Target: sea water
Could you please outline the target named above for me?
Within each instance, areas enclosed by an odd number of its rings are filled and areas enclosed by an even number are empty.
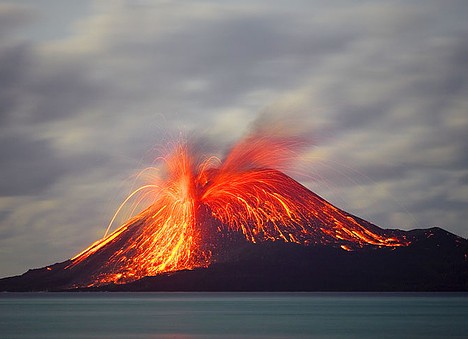
[[[0,338],[246,338],[448,338],[468,338],[468,294],[437,293],[433,294],[387,293],[23,293],[0,293]]]

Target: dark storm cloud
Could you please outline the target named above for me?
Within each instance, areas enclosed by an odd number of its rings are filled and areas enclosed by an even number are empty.
[[[293,17],[289,18],[274,12],[268,14],[219,11],[207,17],[193,18],[186,12],[187,23],[180,17],[179,22],[173,23],[176,27],[167,34],[160,36],[147,31],[141,22],[145,20],[134,14],[127,24],[135,24],[140,31],[138,36],[108,40],[110,59],[115,55],[124,56],[127,61],[137,63],[136,72],[139,82],[135,88],[144,92],[150,89],[156,93],[169,95],[205,107],[221,107],[239,102],[245,94],[257,88],[268,88],[273,91],[298,85],[310,71],[312,67],[320,67],[320,63],[328,53],[338,53],[354,40],[356,33],[351,31],[325,33],[320,25],[314,25],[309,22],[295,22]],[[200,80],[203,85],[197,90],[183,92],[189,79]]]
[[[90,152],[76,156],[70,156],[66,154],[59,155],[51,140],[38,136],[37,130],[49,120],[66,119],[89,106],[96,94],[92,86],[80,81],[80,72],[70,70],[39,76],[33,61],[36,57],[33,52],[30,45],[22,43],[0,46],[0,85],[2,89],[0,93],[0,196],[35,195],[39,194],[56,182],[65,174],[102,164],[106,155],[97,155]],[[31,108],[27,106],[28,101],[35,103]]]
[[[25,24],[29,23],[33,12],[25,8],[13,5],[0,5],[0,128],[0,197],[39,194],[56,181],[58,177],[64,174],[66,166],[57,156],[47,141],[38,139],[26,131],[31,128],[15,124],[15,120],[19,119],[24,122],[24,115],[20,108],[28,98],[28,83],[31,79],[32,62],[34,58],[30,44],[26,42],[19,42],[9,38],[6,32],[13,32]]]
[[[44,193],[53,185],[59,182],[66,176],[81,175],[87,171],[102,167],[109,165],[109,157],[104,154],[89,151],[83,154],[69,154],[60,152],[53,146],[49,140],[34,139],[31,135],[23,134],[16,134],[5,132],[0,136],[0,197],[17,196],[39,196]],[[109,173],[114,172],[110,169]]]
[[[21,98],[21,92],[26,70],[28,67],[29,53],[28,46],[22,44],[18,44],[20,45],[4,47],[0,46],[0,88],[2,89],[0,92],[0,123],[6,123],[7,118],[12,115]]]
[[[45,74],[35,77],[30,84],[28,91],[38,99],[31,114],[31,123],[39,122],[42,123],[51,120],[67,119],[69,117],[84,111],[94,104],[97,99],[105,93],[100,93],[100,87],[83,79],[82,74],[86,74],[87,70],[73,68],[73,65],[64,65],[52,70]]]
[[[33,141],[23,136],[6,137],[2,136],[0,139],[0,162],[2,165],[0,169],[0,196],[12,196],[19,195],[40,194],[46,188],[57,180],[60,176],[64,174],[64,164],[57,158],[47,142],[40,140]]]

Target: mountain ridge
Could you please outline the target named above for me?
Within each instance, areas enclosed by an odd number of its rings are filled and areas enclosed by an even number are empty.
[[[130,292],[223,291],[363,291],[468,291],[468,241],[439,227],[407,231],[413,241],[410,246],[394,248],[381,248],[370,246],[360,250],[349,252],[337,247],[327,246],[304,246],[292,243],[276,242],[267,242],[260,244],[245,243],[230,257],[207,267],[163,273],[156,276],[148,276],[126,284],[110,284],[98,286],[69,288],[74,274],[64,274],[64,268],[71,264],[71,260],[28,271],[22,275],[0,279],[0,291],[21,292],[46,291]]]
[[[228,189],[237,194],[228,200],[217,191],[212,192],[198,188],[205,195],[212,194],[211,200],[198,199],[189,227],[178,219],[171,225],[173,214],[160,218],[166,206],[161,207],[156,203],[103,239],[98,241],[71,259],[41,268],[30,270],[22,275],[0,279],[0,291],[271,291],[402,291],[406,290],[425,291],[468,291],[468,241],[438,227],[406,231],[395,229],[384,229],[338,208],[283,173],[275,170],[257,169],[242,173],[240,179],[231,175]],[[182,225],[186,228],[183,233],[171,233],[167,236],[179,236],[176,249],[158,247],[165,238],[160,228],[168,225],[173,228]],[[225,222],[224,209],[228,209],[235,224]],[[206,179],[205,186],[211,180],[216,183],[218,173],[212,171],[213,178]],[[185,213],[187,203],[180,198],[184,207],[176,210]],[[151,243],[153,236],[159,239],[158,245]],[[247,185],[242,181],[246,175],[249,179]],[[182,242],[186,239],[190,239],[189,245]],[[239,206],[233,204],[238,200],[242,202]],[[260,198],[254,195],[261,191]],[[183,260],[180,266],[177,260]]]

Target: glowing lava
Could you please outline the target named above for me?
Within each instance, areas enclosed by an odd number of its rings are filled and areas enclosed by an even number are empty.
[[[165,272],[208,266],[213,260],[213,252],[216,248],[211,232],[240,234],[249,242],[277,241],[292,242],[304,245],[331,244],[349,251],[367,245],[396,247],[409,244],[404,238],[341,211],[278,170],[297,155],[303,142],[298,138],[268,137],[248,137],[234,147],[223,161],[213,157],[200,161],[184,142],[176,144],[162,162],[161,166],[147,170],[156,173],[151,182],[135,190],[124,202],[139,195],[139,201],[150,198],[150,206],[110,234],[95,243],[72,259],[72,263],[66,269],[80,271],[80,265],[91,265],[96,262],[90,275],[84,275],[79,285],[90,286],[111,283],[124,283]]]

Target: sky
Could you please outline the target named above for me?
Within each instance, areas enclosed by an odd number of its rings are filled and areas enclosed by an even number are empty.
[[[202,140],[208,153],[221,154],[254,127],[274,123],[289,131],[306,131],[314,141],[293,177],[338,207],[385,228],[413,229],[438,226],[458,235],[468,238],[468,5],[466,0],[376,1],[246,1],[60,0],[0,1],[0,277],[19,274],[29,269],[67,260],[102,236],[111,217],[133,186],[135,174],[153,161],[165,144],[183,136]]]

